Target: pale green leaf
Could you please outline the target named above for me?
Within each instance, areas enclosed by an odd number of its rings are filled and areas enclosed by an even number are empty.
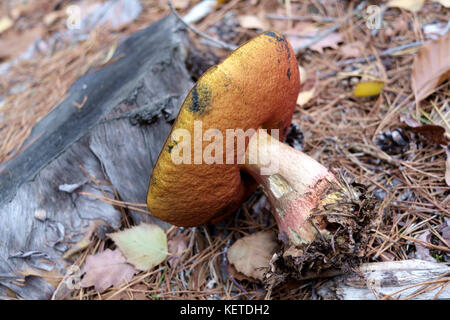
[[[161,228],[156,225],[143,223],[138,226],[122,231],[114,233],[109,235],[127,259],[127,262],[135,266],[138,270],[146,271],[150,269],[164,261],[168,254],[167,238],[165,233]]]

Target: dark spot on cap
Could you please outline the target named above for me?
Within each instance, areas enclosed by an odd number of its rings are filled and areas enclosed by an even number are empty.
[[[284,39],[273,32],[267,32],[263,34],[274,38],[277,39],[275,40],[282,42],[280,41],[284,41]]]
[[[288,42],[287,42],[285,37],[283,35],[284,44],[285,50],[286,48],[288,60],[290,59],[291,55],[291,53],[289,49],[289,45]]]
[[[168,143],[167,149],[168,147],[168,152],[171,153],[173,148],[178,144],[178,142],[171,139],[171,141],[172,142]]]
[[[290,79],[291,73],[290,68],[288,68],[287,71],[287,75],[288,79]]]
[[[192,112],[199,115],[203,115],[208,112],[211,106],[211,100],[212,96],[209,87],[203,84],[196,84],[193,88],[187,99],[188,105],[188,109]]]

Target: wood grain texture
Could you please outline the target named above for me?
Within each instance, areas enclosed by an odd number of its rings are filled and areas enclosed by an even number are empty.
[[[132,35],[119,46],[115,55],[120,58],[113,63],[101,69],[90,70],[69,89],[67,98],[33,128],[29,147],[12,160],[0,166],[0,297],[8,296],[8,287],[22,299],[50,299],[55,287],[40,277],[25,277],[18,272],[29,270],[57,271],[63,275],[70,262],[62,259],[63,253],[79,240],[93,222],[101,220],[113,229],[120,228],[121,214],[114,207],[93,197],[83,196],[79,192],[88,192],[113,199],[113,186],[124,201],[145,203],[147,188],[153,165],[162,147],[183,99],[193,84],[185,65],[185,58],[188,45],[186,35],[173,16],[169,16]],[[137,222],[152,218],[133,211],[132,218]],[[87,99],[81,111],[72,103],[82,101],[86,95]],[[94,183],[91,178],[95,179],[99,184]]]
[[[450,286],[446,286],[450,272],[450,267],[442,263],[437,263],[412,259],[414,260],[394,261],[363,264],[360,268],[359,272],[342,275],[332,278],[320,286],[317,291],[318,295],[325,299],[336,300],[373,300],[392,295],[390,299],[403,299],[405,298],[427,300],[435,298],[438,299],[450,299]],[[419,285],[425,282],[429,282],[429,284]]]

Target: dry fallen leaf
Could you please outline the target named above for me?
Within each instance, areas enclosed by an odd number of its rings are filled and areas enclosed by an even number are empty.
[[[124,255],[129,263],[135,266],[138,270],[146,271],[161,263],[167,257],[168,251],[167,238],[165,232],[158,226],[154,224],[148,224],[142,223],[142,224],[126,230],[110,234],[109,235]]]
[[[134,274],[138,272],[134,267],[127,263],[125,258],[119,250],[114,250],[106,249],[105,251],[92,255],[87,256],[86,261],[82,268],[82,273],[86,273],[80,283],[81,287],[86,287],[95,286],[95,289],[101,293],[112,286],[116,287],[131,280]]]
[[[242,273],[246,276],[259,280],[263,280],[264,274],[269,266],[269,262],[277,247],[277,244],[274,233],[270,231],[261,231],[248,236],[246,236],[236,241],[229,249],[227,255],[229,261],[235,268],[238,272]]]
[[[175,9],[183,10],[186,9],[189,5],[190,0],[172,0],[172,3]]]
[[[301,85],[304,85],[308,79],[308,75],[306,69],[299,65],[299,69],[300,81]]]
[[[396,7],[404,9],[412,12],[416,12],[420,10],[424,4],[425,0],[392,0],[388,2],[388,6],[391,7]]]
[[[312,88],[312,89],[305,91],[301,91],[298,96],[297,100],[297,104],[300,106],[303,106],[307,104],[314,96],[315,91],[315,87]]]
[[[413,131],[421,134],[428,140],[439,145],[445,145],[449,143],[450,141],[446,138],[445,133],[445,129],[442,127],[437,125],[425,124],[421,124],[423,125],[412,128]]]
[[[367,97],[376,96],[380,94],[382,89],[384,85],[384,81],[369,81],[365,82],[361,82],[357,84],[352,94],[356,97]]]
[[[248,29],[259,29],[264,30],[268,29],[268,27],[266,23],[255,15],[242,15],[238,17],[238,21],[241,27]]]
[[[339,53],[341,54],[343,58],[356,58],[361,56],[364,50],[364,45],[361,41],[357,41],[341,46],[339,49]]]
[[[418,242],[414,242],[415,248],[416,248],[415,257],[417,259],[433,262],[437,261],[432,257],[429,249],[425,246]],[[425,243],[431,243],[431,235],[430,231],[426,231],[420,235],[417,239],[420,240]]]
[[[37,27],[28,30],[24,32],[19,35],[15,34],[5,34],[5,38],[0,38],[0,60],[5,59],[16,57],[28,49],[30,45],[32,45],[35,40],[41,37],[43,30],[42,26],[38,25]]]
[[[338,47],[338,43],[342,42],[343,40],[342,35],[339,33],[334,32],[336,33],[331,33],[325,37],[309,47],[312,50],[314,50],[320,53],[323,53],[323,49],[329,47],[335,49],[339,48]]]
[[[110,298],[112,300],[149,300],[146,295],[146,292],[150,290],[149,289],[146,285],[141,283],[136,283],[138,284],[133,285],[120,293],[115,295]]]
[[[182,256],[185,252],[188,246],[189,237],[183,234],[179,234],[172,239],[168,241],[168,250],[170,254],[170,258],[168,259],[168,263],[169,263],[171,267],[175,267],[179,263]]]
[[[313,77],[308,76],[306,71],[303,67],[299,66],[301,85],[301,89],[298,96],[297,101],[297,105],[302,106],[306,105],[314,96],[318,83],[318,79],[316,75],[313,74]]]
[[[450,0],[433,0],[433,2],[437,2],[441,4],[443,6],[447,8],[450,8]]]
[[[417,100],[421,101],[433,92],[438,85],[450,77],[450,34],[449,34],[436,40],[432,40],[426,43],[415,57],[413,62],[411,79],[412,83],[412,87]]]
[[[444,147],[450,143],[450,106],[447,104],[443,104],[439,109],[433,102],[433,108],[430,114],[426,113],[422,111],[422,115],[431,123],[424,123],[412,118],[411,114],[401,115],[400,120],[409,126],[414,131],[423,135],[428,140]]]

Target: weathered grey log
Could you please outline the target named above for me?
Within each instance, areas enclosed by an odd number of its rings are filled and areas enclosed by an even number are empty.
[[[120,59],[100,70],[91,70],[71,87],[65,100],[47,116],[35,126],[29,139],[30,145],[16,157],[0,167],[0,297],[5,297],[13,291],[19,297],[27,299],[49,299],[55,288],[41,277],[31,276],[25,278],[20,272],[31,270],[58,270],[63,275],[69,263],[62,258],[63,253],[83,236],[90,224],[98,220],[104,221],[114,229],[121,225],[121,214],[116,208],[94,197],[82,196],[79,192],[89,192],[114,199],[113,186],[117,191],[121,199],[130,202],[145,202],[148,181],[155,161],[170,130],[172,121],[176,115],[183,99],[193,84],[185,65],[187,42],[185,33],[173,16],[169,16],[141,31],[134,34],[122,43],[115,54]],[[137,212],[132,212],[134,221],[150,218]],[[81,103],[86,96],[86,102],[80,111],[73,102]]]
[[[420,260],[407,260],[403,261],[382,262],[374,263],[368,263],[361,266],[358,273],[348,274],[337,276],[327,281],[317,289],[317,294],[323,298],[333,300],[337,299],[342,300],[372,300],[384,298],[399,299],[405,298],[426,300],[435,298],[438,299],[450,299],[450,267],[444,264]]]

